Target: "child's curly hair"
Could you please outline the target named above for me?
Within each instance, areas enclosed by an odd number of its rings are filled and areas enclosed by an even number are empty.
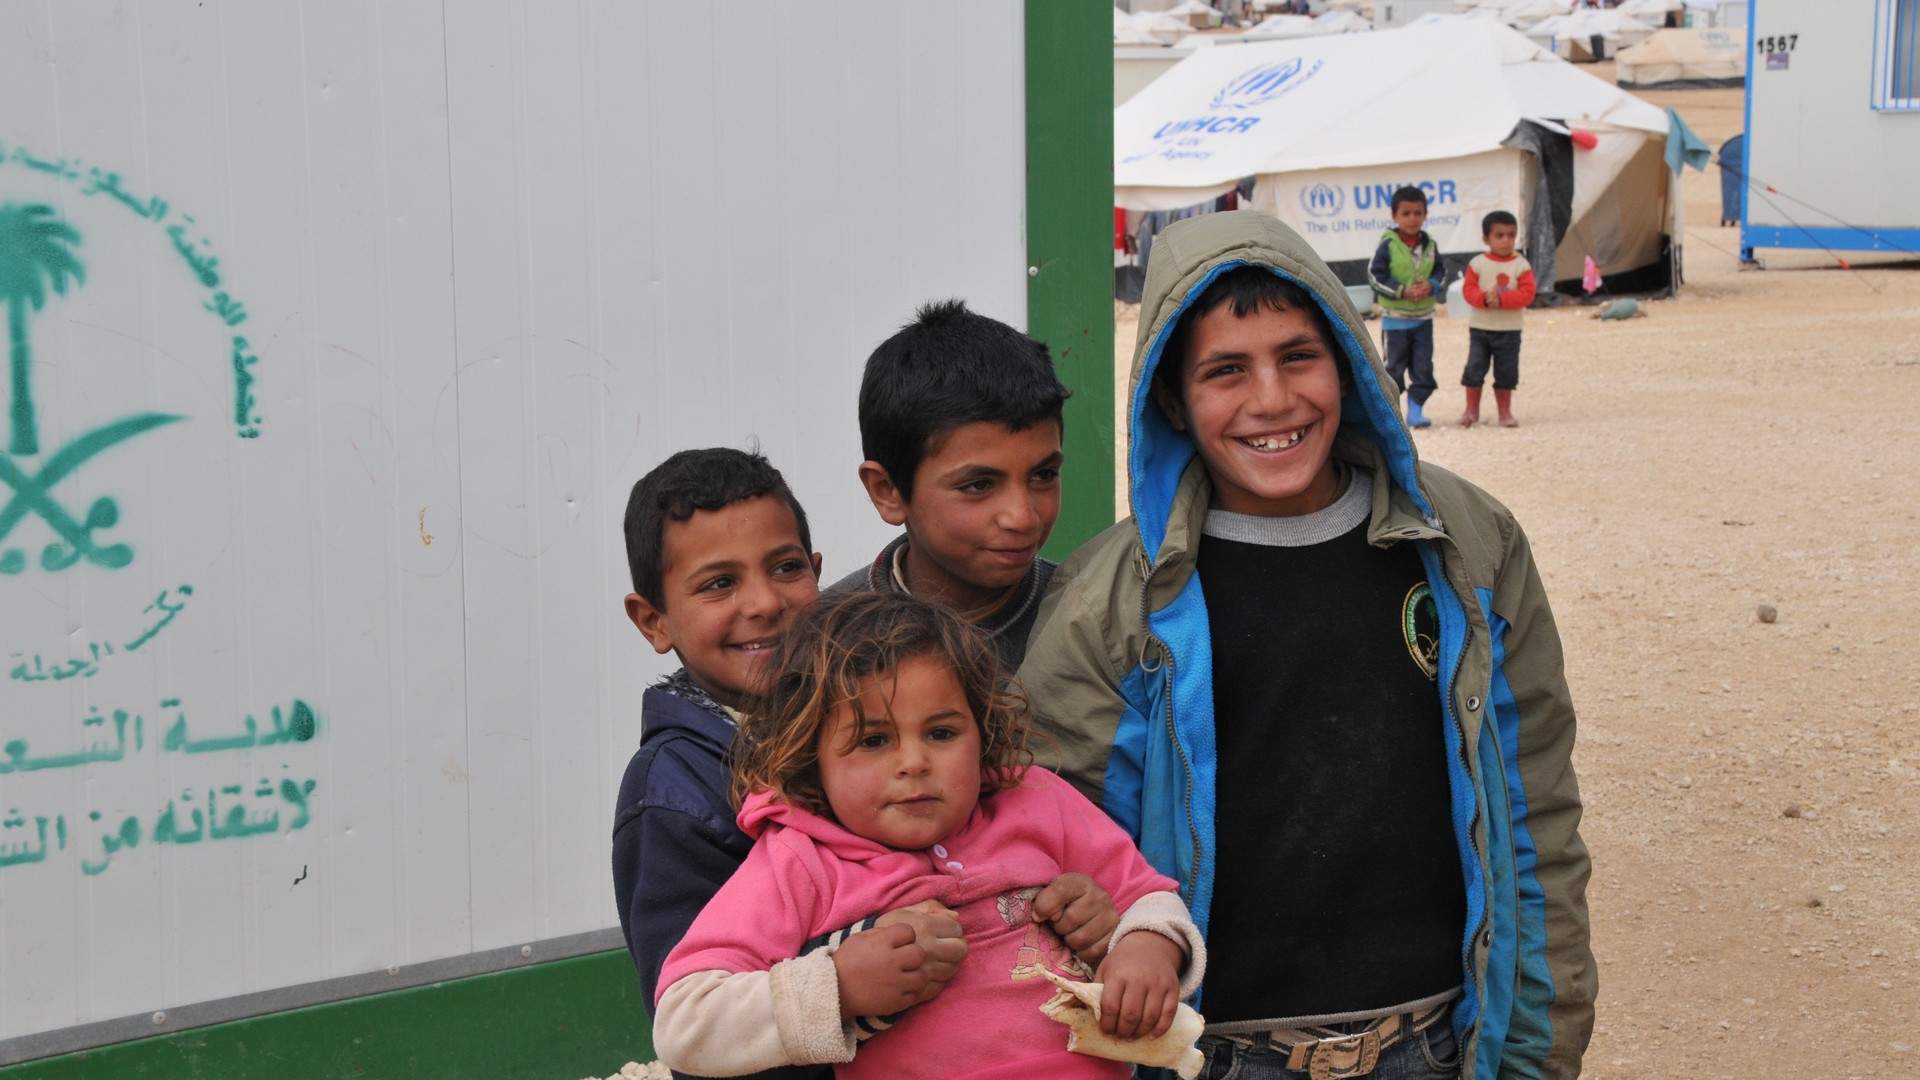
[[[1017,786],[1031,762],[1028,701],[1015,683],[1002,673],[997,651],[984,635],[949,610],[905,593],[828,593],[788,631],[779,660],[762,692],[749,706],[735,746],[732,797],[736,808],[748,794],[769,789],[793,806],[831,817],[831,811],[819,776],[820,737],[842,705],[858,710],[862,683],[874,676],[894,672],[910,657],[932,656],[954,672],[981,732],[982,795]]]

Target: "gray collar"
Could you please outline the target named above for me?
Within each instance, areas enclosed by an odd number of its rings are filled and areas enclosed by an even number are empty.
[[[1278,517],[1248,515],[1210,508],[1202,528],[1205,536],[1242,543],[1281,547],[1302,547],[1323,543],[1345,534],[1366,520],[1371,512],[1373,479],[1365,469],[1351,469],[1346,490],[1327,507],[1306,515]]]

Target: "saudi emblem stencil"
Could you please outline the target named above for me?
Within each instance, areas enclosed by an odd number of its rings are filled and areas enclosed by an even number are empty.
[[[134,560],[134,548],[124,541],[109,542],[100,535],[124,525],[119,497],[75,489],[98,484],[88,471],[105,452],[146,433],[187,419],[175,411],[141,410],[83,428],[65,416],[48,425],[42,382],[59,368],[34,354],[45,337],[73,339],[73,326],[101,329],[68,313],[47,317],[89,282],[93,261],[85,236],[96,224],[123,240],[99,252],[109,271],[127,269],[127,226],[134,220],[166,241],[197,284],[199,306],[211,314],[223,339],[208,363],[231,367],[234,435],[251,441],[261,433],[253,389],[257,358],[246,338],[232,332],[249,318],[244,306],[224,290],[219,261],[196,220],[157,196],[141,198],[128,191],[120,174],[68,158],[44,159],[19,146],[0,149],[0,297],[6,308],[8,353],[4,444],[0,444],[0,575],[63,571],[80,565],[119,571]]]
[[[1437,678],[1439,652],[1437,607],[1429,584],[1423,581],[1408,591],[1403,602],[1402,619],[1403,636],[1411,657],[1429,679]]]

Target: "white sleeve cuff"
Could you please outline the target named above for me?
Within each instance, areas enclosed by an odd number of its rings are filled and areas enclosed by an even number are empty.
[[[1142,930],[1155,932],[1182,944],[1187,954],[1187,962],[1182,968],[1180,994],[1183,999],[1197,991],[1204,977],[1206,962],[1205,942],[1184,903],[1175,892],[1154,892],[1141,897],[1123,913],[1109,943],[1109,953],[1127,934]]]
[[[842,1020],[836,967],[828,948],[797,958],[776,963],[771,970],[775,1020],[780,1042],[789,1061],[794,1064],[826,1064],[846,1062],[854,1059],[857,1042],[853,1022]]]

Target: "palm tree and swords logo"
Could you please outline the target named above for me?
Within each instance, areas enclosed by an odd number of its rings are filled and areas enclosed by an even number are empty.
[[[41,550],[39,562],[44,571],[61,571],[83,560],[113,570],[130,564],[134,551],[125,543],[101,544],[94,535],[119,523],[119,508],[113,497],[98,496],[82,512],[62,501],[55,488],[93,457],[135,436],[184,418],[173,415],[144,412],[80,434],[42,458],[38,408],[33,396],[29,315],[44,309],[49,289],[58,297],[85,282],[85,267],[73,250],[82,242],[79,233],[47,204],[0,204],[0,297],[7,307],[9,351],[9,436],[4,454],[0,454],[0,496],[12,492],[0,509],[0,545],[30,516],[44,522],[57,536]],[[19,574],[28,567],[27,552],[17,547],[0,547],[0,574]]]

